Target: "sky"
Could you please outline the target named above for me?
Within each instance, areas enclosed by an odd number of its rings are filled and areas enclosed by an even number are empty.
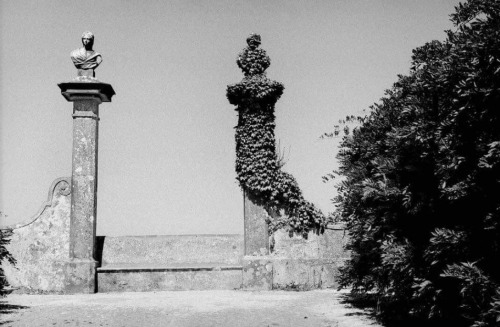
[[[400,74],[408,74],[412,49],[434,39],[445,40],[445,30],[453,28],[449,18],[459,0],[335,0],[315,1],[289,0],[131,1],[127,0],[91,1],[60,0],[46,1],[0,1],[0,211],[8,217],[0,217],[0,225],[13,224],[30,219],[47,199],[48,188],[57,177],[71,176],[72,126],[72,104],[63,98],[57,84],[75,78],[76,72],[69,55],[72,50],[81,47],[81,34],[89,29],[95,36],[94,49],[102,54],[103,61],[96,71],[96,78],[112,85],[116,93],[111,102],[100,105],[97,235],[220,234],[243,232],[243,200],[234,169],[235,153],[234,129],[238,116],[225,97],[227,85],[239,82],[243,76],[235,62],[237,55],[246,45],[246,37],[251,33],[258,33],[271,60],[266,76],[285,84],[284,94],[276,105],[276,137],[286,156],[284,169],[295,176],[305,196],[326,213],[335,209],[330,199],[335,195],[334,185],[322,182],[321,177],[336,167],[335,155],[340,139],[322,140],[318,136],[331,131],[339,119],[351,114],[357,114],[379,100]]]

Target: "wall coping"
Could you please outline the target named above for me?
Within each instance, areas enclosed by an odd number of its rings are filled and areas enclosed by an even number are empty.
[[[53,181],[49,189],[47,200],[48,201],[44,202],[36,214],[22,222],[10,225],[0,226],[0,230],[13,230],[21,228],[29,225],[33,223],[39,219],[44,211],[49,207],[53,206],[54,200],[54,194],[60,194],[67,197],[71,192],[71,177],[60,177]],[[59,187],[57,186],[61,183],[66,183],[68,186]]]

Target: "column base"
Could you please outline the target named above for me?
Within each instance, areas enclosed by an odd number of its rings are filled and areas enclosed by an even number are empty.
[[[89,294],[96,293],[97,289],[97,275],[96,271],[98,263],[93,260],[75,260],[77,259],[66,262],[64,271],[65,273],[65,279],[64,294]]]

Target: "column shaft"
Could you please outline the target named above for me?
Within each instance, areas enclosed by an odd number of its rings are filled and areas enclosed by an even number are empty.
[[[115,93],[111,85],[91,78],[83,81],[77,78],[73,81],[58,84],[62,94],[68,101],[73,102],[73,140],[72,163],[72,188],[70,222],[69,259],[65,267],[65,293],[93,293],[97,291],[96,284],[97,280],[96,271],[98,264],[96,256],[96,229],[98,170],[98,140],[99,106],[102,102],[111,102],[111,98]]]
[[[244,253],[246,256],[265,255],[269,255],[269,245],[268,224],[266,221],[268,214],[264,206],[258,203],[258,201],[245,192],[244,197]]]
[[[72,170],[72,192],[71,209],[70,232],[70,258],[84,260],[94,260],[95,248],[96,224],[97,202],[97,168],[99,107],[100,99],[93,97],[83,97],[74,101],[73,118],[73,147]]]

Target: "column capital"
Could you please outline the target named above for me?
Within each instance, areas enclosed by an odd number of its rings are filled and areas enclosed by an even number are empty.
[[[65,97],[67,101],[73,102],[80,99],[85,98],[94,97],[100,99],[101,102],[111,102],[111,99],[115,92],[113,88],[110,84],[97,81],[93,82],[72,81],[70,82],[65,82],[58,84],[61,90],[61,94]]]

